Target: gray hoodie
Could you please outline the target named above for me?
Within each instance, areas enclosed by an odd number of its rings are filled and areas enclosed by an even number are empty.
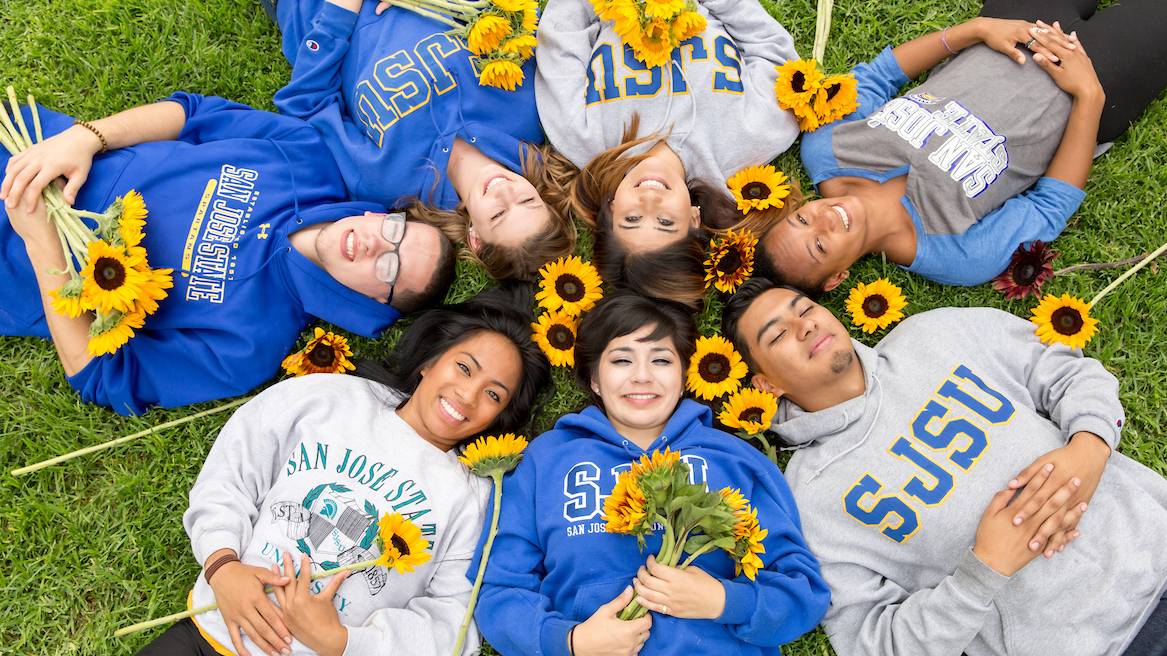
[[[1050,561],[1039,557],[1011,577],[1000,576],[971,553],[976,527],[993,494],[1040,455],[1064,445],[1076,431],[1090,431],[1116,448],[1123,420],[1116,379],[1096,361],[1063,346],[1045,347],[1036,339],[1030,322],[995,309],[945,309],[929,311],[906,320],[873,349],[854,343],[867,381],[864,395],[812,414],[784,401],[774,428],[781,438],[800,447],[785,469],[804,522],[804,533],[832,590],[832,604],[823,623],[839,656],[868,655],[1119,655],[1135,636],[1167,586],[1167,479],[1115,451],[1079,527],[1082,536]]]
[[[635,112],[640,116],[640,136],[671,130],[667,142],[685,164],[687,176],[720,187],[729,176],[747,166],[767,163],[786,150],[800,133],[792,113],[779,109],[774,96],[775,66],[797,57],[790,34],[755,0],[698,0],[698,9],[709,23],[704,33],[681,44],[669,65],[647,70],[623,44],[610,22],[600,23],[589,0],[550,0],[541,16],[538,34],[536,96],[540,117],[551,144],[580,168],[606,149],[619,145],[624,130]]]

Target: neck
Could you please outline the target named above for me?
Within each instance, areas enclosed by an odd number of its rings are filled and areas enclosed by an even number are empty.
[[[658,438],[663,430],[664,425],[647,428],[636,428],[623,425],[613,420],[609,419],[617,430],[619,434],[635,444],[643,450],[647,450],[650,445]]]
[[[663,139],[648,150],[644,155],[667,160],[675,163],[683,177],[685,177],[685,168],[683,160],[680,157]]]
[[[475,147],[460,138],[455,138],[451,151],[451,155],[446,167],[446,174],[459,197],[464,199],[472,193],[470,187],[476,178],[475,174],[484,166],[495,162],[483,154]]]
[[[316,240],[321,230],[331,222],[324,222],[315,224],[299,230],[289,235],[289,241],[295,250],[318,266],[321,266],[321,262],[317,253],[316,246]]]
[[[906,190],[906,176],[900,176],[881,183],[863,178],[843,178],[828,190],[823,190],[827,196],[853,195],[862,201],[867,214],[867,228],[863,248],[863,254],[885,253],[895,264],[909,265],[915,260],[916,246],[915,228],[910,215],[901,202]]]
[[[449,442],[439,438],[426,429],[413,401],[415,397],[411,396],[405,403],[398,407],[396,411],[398,416],[424,440],[443,452],[448,452],[457,446],[457,442]]]
[[[862,396],[866,390],[864,371],[857,354],[852,353],[853,357],[846,370],[842,373],[830,384],[816,388],[808,394],[795,398],[792,394],[789,399],[808,412],[815,412],[833,407],[855,398]]]

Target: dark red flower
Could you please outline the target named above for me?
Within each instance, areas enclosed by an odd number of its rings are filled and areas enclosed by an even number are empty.
[[[1053,276],[1052,262],[1059,253],[1047,247],[1042,241],[1034,241],[1028,250],[1024,245],[1019,246],[1013,255],[1007,268],[993,280],[992,285],[994,289],[1003,293],[1007,299],[1014,300],[1031,296],[1038,297],[1045,282]]]

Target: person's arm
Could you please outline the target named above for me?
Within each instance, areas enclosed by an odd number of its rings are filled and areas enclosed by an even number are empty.
[[[1025,21],[978,17],[968,21],[919,37],[895,47],[892,52],[904,73],[909,79],[915,79],[955,53],[978,43],[983,43],[1009,57],[1020,65],[1025,65],[1025,56],[1018,48],[1018,44],[1025,44],[1030,38],[1029,30],[1035,24]]]
[[[275,94],[273,101],[277,108],[285,114],[312,121],[318,114],[339,110],[341,103],[341,67],[349,51],[362,0],[328,0],[322,7],[311,28],[299,46],[289,83]]]
[[[586,91],[592,55],[601,27],[598,18],[588,0],[549,0],[540,18],[538,37],[539,43],[534,54],[537,62],[535,84],[536,100],[544,128],[552,145],[580,168],[604,148],[601,129],[586,125]],[[622,57],[619,41],[612,44],[614,58]],[[599,69],[597,84],[602,84],[603,71]]]
[[[744,60],[743,67],[747,69],[769,67],[771,74],[771,85],[773,81],[773,67],[798,57],[792,37],[784,27],[755,0],[701,0],[699,4],[719,21],[740,50]]]

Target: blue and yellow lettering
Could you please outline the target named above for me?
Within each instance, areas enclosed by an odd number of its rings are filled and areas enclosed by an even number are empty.
[[[963,389],[959,382],[951,380],[946,381],[941,387],[938,393],[940,396],[950,398],[960,403],[992,424],[1001,424],[1011,419],[1015,412],[1015,408],[1009,399],[1003,394],[990,387],[966,366],[962,364],[955,369],[953,377],[973,383],[980,390],[997,401],[997,406],[995,410]]]
[[[611,100],[620,97],[620,91],[615,80],[613,46],[607,42],[599,45],[593,52],[589,61],[587,77],[588,82],[585,95],[585,104],[590,105],[596,102]],[[602,69],[603,81],[603,88],[599,89],[596,83],[597,79],[596,70],[597,60]]]
[[[601,515],[600,500],[600,489],[597,483],[600,478],[600,472],[598,466],[590,462],[582,462],[571,468],[565,476],[564,481],[564,493],[567,498],[564,504],[563,515],[567,521],[580,521],[590,519]]]
[[[377,62],[373,67],[375,80],[383,90],[390,93],[388,101],[396,111],[399,117],[404,117],[428,103],[430,98],[430,89],[427,79],[416,67],[409,53],[402,49]]]
[[[433,83],[434,91],[440,96],[457,86],[456,80],[444,65],[443,59],[458,52],[463,47],[455,38],[445,32],[434,34],[419,42],[414,48],[414,53],[425,68]]]
[[[902,543],[911,537],[919,527],[919,521],[916,512],[903,500],[893,496],[879,497],[868,510],[861,505],[863,498],[868,495],[875,496],[884,486],[868,473],[849,490],[844,499],[844,506],[847,514],[866,525],[879,527],[882,534],[895,542]],[[898,522],[892,523],[892,517],[898,517]]]
[[[625,44],[623,50],[624,65],[633,73],[624,78],[624,96],[629,97],[653,97],[661,90],[662,80],[662,67],[650,68],[638,59],[630,45]],[[642,75],[647,72],[647,76]]]
[[[714,48],[714,54],[722,70],[715,74],[713,85],[714,90],[740,94],[745,90],[741,78],[742,66],[740,52],[735,44],[724,35],[720,35],[715,39]]]
[[[684,75],[685,49],[688,48],[688,61],[704,61],[708,59],[708,53],[703,39],[698,35],[681,42],[672,52],[673,64],[670,68],[671,75],[672,93],[677,94],[684,94],[688,92],[688,86]]]
[[[385,102],[372,86],[368,80],[361,80],[356,86],[355,92],[354,105],[360,121],[366,128],[366,135],[380,147],[383,146],[384,135],[386,131],[396,123],[400,118],[395,110]]]
[[[922,470],[936,482],[932,487],[928,487],[925,481],[918,476],[913,477],[903,488],[905,493],[920,500],[927,505],[936,505],[942,502],[954,488],[954,480],[952,474],[920,452],[907,439],[900,437],[892,445],[889,452],[896,456],[907,460]]]

